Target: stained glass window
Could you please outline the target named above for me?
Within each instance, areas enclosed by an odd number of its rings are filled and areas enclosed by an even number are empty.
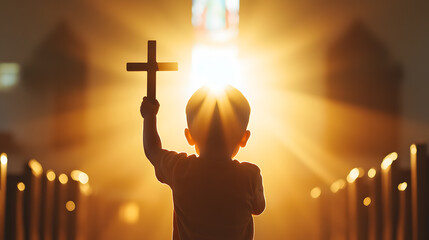
[[[193,26],[197,29],[199,33],[204,35],[214,40],[228,40],[236,36],[238,32],[239,15],[239,0],[193,0],[192,9],[192,22]]]

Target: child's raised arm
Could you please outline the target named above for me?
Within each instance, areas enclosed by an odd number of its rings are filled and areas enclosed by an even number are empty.
[[[146,156],[154,166],[159,157],[162,152],[162,147],[160,138],[157,129],[156,120],[156,116],[158,112],[159,106],[158,100],[154,103],[148,100],[147,97],[144,97],[140,109],[141,114],[144,119],[143,128],[143,145]]]

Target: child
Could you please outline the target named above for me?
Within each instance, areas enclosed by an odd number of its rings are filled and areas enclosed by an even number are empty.
[[[262,180],[259,168],[254,164],[232,160],[237,153],[240,147],[245,147],[250,134],[247,128],[250,112],[250,107],[245,97],[235,88],[229,86],[220,94],[213,93],[206,87],[201,88],[194,93],[187,104],[186,111],[188,127],[184,132],[189,145],[195,145],[196,152],[199,156],[163,150],[156,126],[156,117],[159,107],[159,102],[152,103],[144,97],[140,110],[144,119],[143,140],[145,154],[154,167],[157,179],[161,182],[169,185],[172,190],[174,204],[173,239],[188,240],[219,239],[253,239],[253,221],[252,214],[257,215],[261,214],[265,207]]]

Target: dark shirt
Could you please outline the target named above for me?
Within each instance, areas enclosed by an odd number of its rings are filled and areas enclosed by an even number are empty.
[[[236,240],[245,239],[253,239],[253,223],[252,212],[258,214],[263,211],[254,209],[265,204],[262,187],[262,179],[259,168],[253,164],[245,162],[241,163],[236,160],[220,160],[216,161],[203,159],[194,155],[188,156],[184,153],[178,153],[170,151],[164,151],[155,165],[156,176],[160,182],[168,184],[172,190],[174,203],[173,240],[179,240],[232,239]]]

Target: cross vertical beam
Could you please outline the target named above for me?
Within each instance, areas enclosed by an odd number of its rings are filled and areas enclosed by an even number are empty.
[[[156,98],[156,71],[158,71],[158,69],[156,59],[156,41],[148,41],[148,54],[147,52],[148,60],[148,65],[149,70],[147,72],[147,97],[151,100],[155,100]]]

